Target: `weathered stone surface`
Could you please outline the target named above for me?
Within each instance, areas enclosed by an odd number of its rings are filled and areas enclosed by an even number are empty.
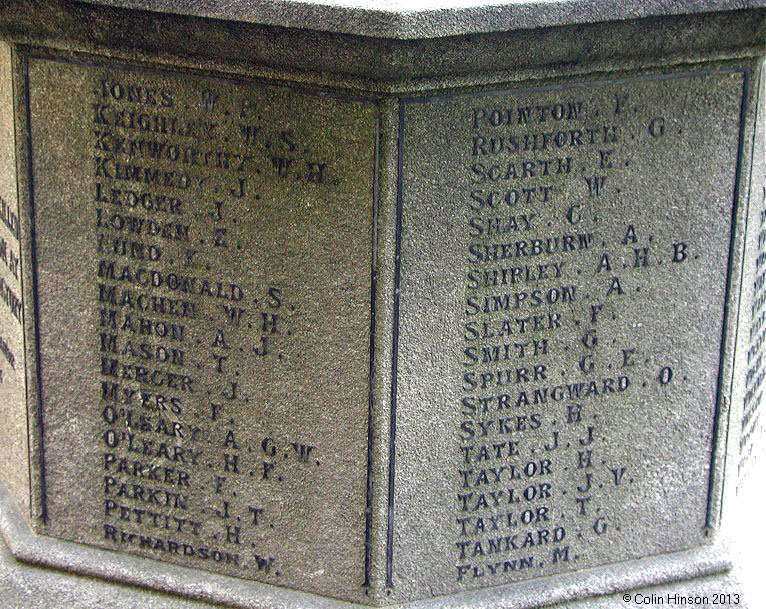
[[[765,81],[761,80],[758,84],[760,91],[760,101],[754,140],[749,182],[749,200],[752,207],[751,227],[748,233],[748,256],[745,262],[745,273],[750,279],[744,295],[743,315],[747,330],[743,335],[739,348],[743,368],[740,372],[745,378],[741,432],[739,444],[738,478],[741,484],[749,478],[758,478],[762,467],[764,441],[763,436],[766,431],[763,421],[763,384],[766,377],[764,354],[766,347],[766,278],[764,274],[766,259],[766,233],[764,227],[766,220],[766,109],[763,105]],[[751,485],[758,485],[753,479]]]
[[[30,57],[25,60],[28,80],[35,242],[46,491],[43,500],[51,535],[330,595],[358,589],[364,575],[368,451],[370,283],[377,110],[374,104],[350,98],[262,86],[240,86],[211,79]]]
[[[287,0],[271,0],[267,2],[252,2],[248,0],[236,0],[223,4],[210,0],[90,0],[90,3],[202,17],[260,23],[286,27],[308,27],[312,29],[368,36],[407,39],[438,38],[461,35],[641,18],[662,15],[679,15],[728,10],[736,10],[766,6],[765,0],[696,0],[692,2],[668,2],[661,0],[581,0],[576,2],[564,0],[514,0],[493,5],[483,1],[431,0],[427,1],[397,0],[384,3],[374,0],[347,2],[322,2],[306,3]]]
[[[39,2],[36,12],[13,0],[1,6],[0,177],[7,261],[0,269],[4,290],[0,445],[2,531],[11,552],[20,561],[236,607],[533,607],[604,595],[600,606],[619,606],[624,590],[695,592],[736,558],[734,493],[738,469],[747,470],[760,452],[763,132],[755,129],[763,39],[764,2],[673,5],[534,2],[430,12],[391,6],[319,7],[309,30],[306,4],[227,4],[214,14],[205,3]],[[36,590],[48,576],[3,562]],[[707,583],[736,595],[740,580],[716,576]],[[88,594],[110,594],[111,584],[87,584]],[[697,577],[698,588],[668,582]]]
[[[730,245],[742,114],[743,72],[679,73],[538,89],[403,100],[401,117],[401,226],[396,405],[392,570],[396,590],[419,588],[409,574],[418,571],[434,593],[440,594],[682,549],[705,542],[706,529],[716,521],[714,470],[719,450],[717,401],[721,388],[725,290],[730,278]]]
[[[6,423],[0,426],[0,469],[3,473],[3,480],[17,501],[28,512],[30,508],[30,486],[29,469],[23,465],[29,463],[28,435],[29,431],[26,412],[26,365],[23,320],[20,227],[16,180],[11,51],[7,44],[0,42],[0,399],[6,419]]]
[[[551,78],[563,74],[583,74],[700,61],[700,54],[719,59],[761,54],[763,46],[762,12],[756,9],[721,12],[708,12],[624,20],[412,40],[364,36],[305,28],[292,28],[102,6],[90,3],[37,0],[33,12],[25,0],[6,0],[0,8],[0,35],[19,44],[119,57],[157,64],[158,57],[190,67],[238,75],[353,89],[371,94],[387,92],[411,95],[414,91]]]

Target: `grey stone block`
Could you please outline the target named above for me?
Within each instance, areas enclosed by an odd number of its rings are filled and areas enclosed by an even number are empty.
[[[29,607],[11,577],[40,592],[57,577],[69,595],[82,583],[84,607],[125,589],[130,602],[192,607],[196,602],[241,607],[450,607],[623,606],[673,598],[721,593],[729,606],[755,605],[741,548],[748,534],[734,491],[751,498],[762,452],[764,150],[762,84],[765,2],[635,3],[535,2],[461,8],[280,3],[45,2],[0,6],[0,306],[2,531],[10,553],[1,557],[8,601]],[[51,568],[86,576],[86,581],[48,573]]]

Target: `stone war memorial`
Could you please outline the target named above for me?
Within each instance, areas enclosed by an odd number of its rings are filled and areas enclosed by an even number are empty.
[[[758,493],[766,475],[763,392],[766,369],[766,174],[762,66],[766,48],[766,0],[533,0],[393,2],[110,0],[1,0],[0,22],[0,608],[57,609],[473,609],[766,606],[761,570],[763,515]]]

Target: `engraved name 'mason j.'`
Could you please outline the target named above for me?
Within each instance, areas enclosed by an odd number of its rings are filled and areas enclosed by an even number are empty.
[[[259,600],[275,586],[374,606],[462,593],[470,606],[479,590],[513,583],[496,598],[511,596],[542,575],[552,591],[592,573],[592,592],[651,583],[645,574],[668,553],[676,557],[664,580],[723,568],[717,544],[728,455],[745,411],[755,418],[760,371],[758,251],[762,201],[754,201],[761,161],[755,158],[757,66],[751,58],[700,57],[694,65],[624,66],[605,72],[496,79],[482,85],[418,85],[392,95],[293,77],[271,78],[108,57],[75,49],[67,53],[24,43],[3,50],[3,81],[0,129],[0,394],[12,424],[3,463],[29,463],[29,473],[3,480],[41,538],[77,542],[110,565],[130,555],[193,568],[201,579],[232,575]]]

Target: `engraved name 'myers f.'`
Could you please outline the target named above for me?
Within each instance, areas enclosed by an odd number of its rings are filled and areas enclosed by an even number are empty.
[[[38,15],[14,0],[0,7],[0,384],[3,534],[19,560],[238,607],[532,607],[724,571],[731,565],[723,534],[736,486],[747,480],[759,455],[764,305],[764,133],[759,108],[764,3],[736,11],[734,1],[674,10],[578,0],[581,10],[571,23],[541,3],[423,13],[325,7],[307,22],[285,1],[285,18],[260,5],[213,14],[171,1],[159,8],[137,1],[41,2]]]

